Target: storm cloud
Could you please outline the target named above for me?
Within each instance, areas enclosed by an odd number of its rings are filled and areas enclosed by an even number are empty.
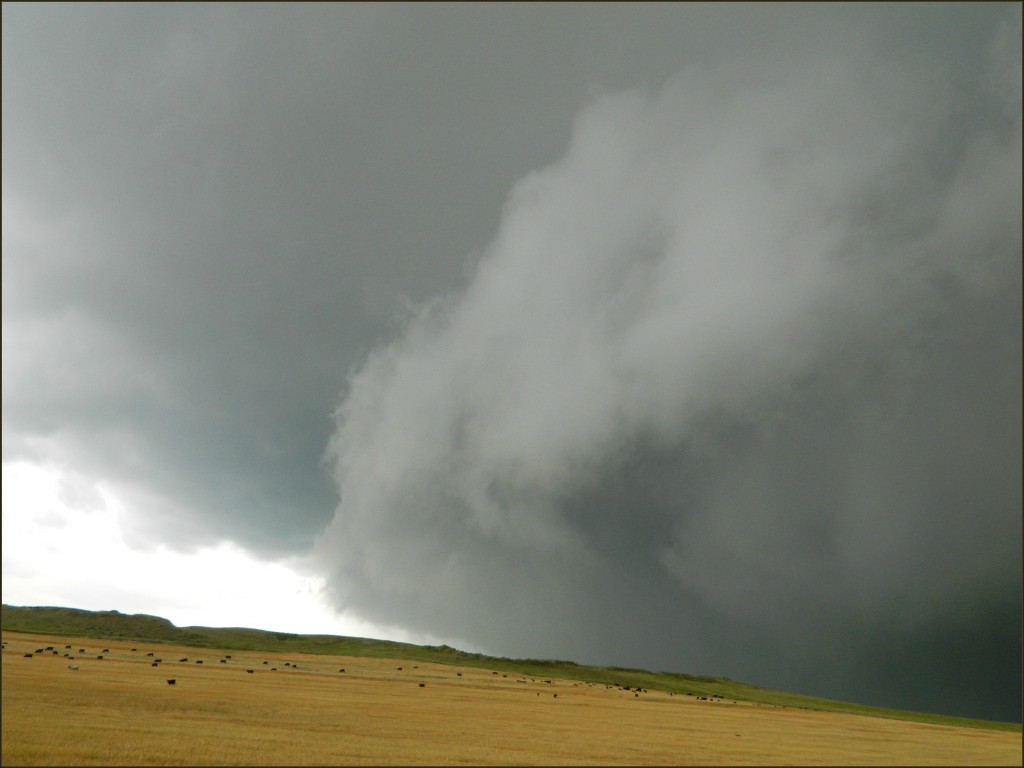
[[[855,45],[768,75],[735,67],[688,67],[657,88],[602,93],[577,118],[563,158],[518,180],[506,201],[499,229],[468,288],[428,303],[410,316],[398,338],[376,350],[349,383],[328,454],[342,500],[318,547],[333,567],[336,599],[371,618],[453,633],[493,652],[683,669],[805,688],[821,668],[815,691],[840,698],[866,679],[893,676],[914,683],[897,694],[864,684],[859,692],[881,704],[914,708],[942,687],[948,712],[964,711],[969,684],[953,675],[943,682],[905,658],[911,647],[952,660],[974,651],[929,640],[978,633],[992,646],[983,676],[1000,708],[1020,703],[1021,510],[1021,119],[1018,16],[990,46],[986,73],[968,99],[941,75]]]

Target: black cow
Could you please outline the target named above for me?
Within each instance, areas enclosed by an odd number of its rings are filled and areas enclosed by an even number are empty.
[[[179,662],[184,663],[184,662],[188,662],[188,658],[181,658],[180,660],[179,658]]]
[[[203,664],[203,660],[196,660],[195,664]]]
[[[99,660],[101,660],[105,657],[102,655],[98,655],[97,658]]]
[[[32,658],[33,656],[33,654],[31,653],[28,653],[24,654],[25,659],[26,658]]]
[[[168,679],[167,682],[168,685],[175,685],[176,683],[176,679]]]
[[[153,667],[157,667],[158,665],[158,663],[156,662],[152,662],[151,666]]]

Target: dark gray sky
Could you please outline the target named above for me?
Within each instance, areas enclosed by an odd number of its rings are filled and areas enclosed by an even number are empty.
[[[130,547],[189,551],[227,541],[263,562],[312,557],[336,607],[366,620],[510,656],[533,656],[714,675],[863,703],[1012,720],[1021,719],[1021,15],[1020,4],[67,4],[3,4],[3,461],[58,468],[70,510],[94,507],[100,485],[121,500],[120,532]],[[17,512],[4,508],[5,538]]]

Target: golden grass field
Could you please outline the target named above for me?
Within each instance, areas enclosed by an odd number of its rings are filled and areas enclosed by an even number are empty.
[[[603,685],[400,660],[209,649],[4,632],[2,659],[2,765],[872,765],[1022,765],[1022,733],[947,726],[692,697],[655,691],[637,693]],[[23,655],[48,646],[57,649],[27,658]]]

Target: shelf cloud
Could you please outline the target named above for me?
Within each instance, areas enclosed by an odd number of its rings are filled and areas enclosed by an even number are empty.
[[[570,657],[694,670],[807,685],[797,667],[830,667],[839,678],[920,673],[891,654],[891,645],[956,656],[960,651],[929,646],[922,638],[983,628],[1002,650],[985,671],[1004,690],[1019,684],[1020,641],[1007,618],[1020,609],[1021,453],[1021,132],[1019,48],[992,46],[988,85],[966,126],[956,94],[932,72],[892,65],[861,50],[846,51],[773,76],[697,67],[682,70],[657,89],[602,93],[577,117],[563,157],[517,181],[506,201],[500,226],[467,288],[426,303],[352,377],[327,454],[342,499],[318,546],[339,603],[380,621],[406,621],[427,632],[449,631],[502,654]]]

